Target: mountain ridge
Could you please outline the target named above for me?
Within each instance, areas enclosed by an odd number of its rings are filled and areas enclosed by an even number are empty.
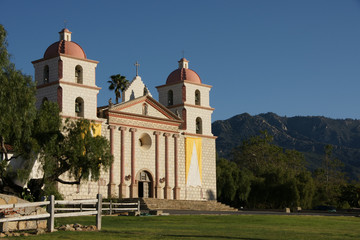
[[[274,137],[275,144],[286,149],[294,149],[303,153],[307,162],[307,166],[311,171],[321,166],[321,162],[324,156],[324,147],[329,144],[333,146],[333,156],[344,162],[344,170],[350,179],[359,180],[360,174],[360,120],[354,119],[334,119],[321,116],[304,116],[282,117],[270,112],[252,116],[247,113],[238,114],[226,120],[218,120],[212,123],[213,134],[217,136],[216,145],[219,157],[229,158],[233,148],[241,144],[242,141],[256,135],[265,130]]]

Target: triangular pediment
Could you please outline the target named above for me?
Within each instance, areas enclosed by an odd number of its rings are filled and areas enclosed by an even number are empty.
[[[119,103],[107,108],[108,112],[115,113],[119,113],[135,115],[140,116],[146,118],[153,118],[165,120],[175,121],[182,122],[181,118],[179,117],[164,106],[150,96],[146,95],[126,102]]]

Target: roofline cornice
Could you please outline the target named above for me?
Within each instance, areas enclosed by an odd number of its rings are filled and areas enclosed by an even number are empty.
[[[179,104],[168,106],[166,107],[169,109],[180,107],[185,107],[183,106],[197,108],[202,109],[214,111],[215,109],[216,108],[207,107],[196,105],[184,103],[180,104]]]
[[[82,84],[75,83],[69,82],[62,80],[59,80],[52,82],[44,84],[43,84],[36,86],[36,89],[39,89],[53,85],[60,84],[75,86],[85,88],[97,90],[101,90],[101,88],[96,86],[90,86]]]
[[[212,86],[210,85],[199,83],[194,83],[190,81],[185,80],[180,82],[170,84],[166,84],[158,86],[155,87],[157,88],[161,88],[175,85],[179,84],[183,84],[183,83],[196,85],[204,87],[212,88]]]
[[[32,64],[34,64],[47,60],[60,57],[66,57],[79,60],[89,62],[98,64],[100,62],[98,61],[88,59],[80,58],[79,58],[69,55],[60,53],[60,54],[51,58],[44,58],[33,61],[32,60]]]
[[[190,136],[204,138],[216,139],[219,137],[215,136],[207,135],[197,134],[185,132],[181,133],[186,136]]]

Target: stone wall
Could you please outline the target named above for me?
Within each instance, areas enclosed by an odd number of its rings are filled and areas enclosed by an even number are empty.
[[[32,230],[47,229],[47,220],[29,220],[27,221],[16,221],[10,222],[0,223],[0,231],[3,232],[15,231],[24,230]],[[24,208],[22,207],[20,208],[14,208],[0,209],[0,218],[12,218],[22,216],[34,215],[43,214],[47,213],[45,209],[41,207],[28,207]],[[28,201],[12,196],[5,195],[0,193],[0,205],[10,204],[23,203],[28,203]]]

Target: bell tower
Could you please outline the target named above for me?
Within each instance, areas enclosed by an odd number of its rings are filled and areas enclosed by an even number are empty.
[[[178,61],[178,69],[174,70],[168,77],[165,85],[159,86],[157,88],[159,95],[159,102],[176,114],[181,117],[184,122],[181,127],[185,132],[191,134],[212,136],[211,125],[211,115],[214,109],[210,107],[209,98],[209,94],[212,86],[203,84],[198,74],[189,68],[189,62],[187,59],[183,58]]]
[[[95,82],[95,72],[98,62],[93,60],[89,60],[80,45],[71,40],[71,32],[65,28],[59,32],[60,40],[50,45],[45,52],[43,58],[32,62],[35,69],[35,78],[37,90],[37,99],[36,106],[39,107],[45,101],[50,101],[57,102],[60,108],[61,114],[64,117],[78,118],[81,117],[96,121],[97,103],[97,95],[100,89]]]

